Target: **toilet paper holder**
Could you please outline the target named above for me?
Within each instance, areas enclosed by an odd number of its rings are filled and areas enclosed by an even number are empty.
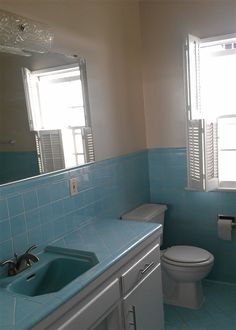
[[[234,229],[236,227],[235,216],[225,215],[218,214],[218,220],[231,220],[232,222],[232,229]]]

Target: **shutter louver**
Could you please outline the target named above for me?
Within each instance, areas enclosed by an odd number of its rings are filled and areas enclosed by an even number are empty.
[[[200,119],[198,120],[188,120],[188,146],[187,150],[188,172],[188,188],[190,189],[203,191],[205,189],[204,178],[204,169],[203,164],[204,164],[202,155],[203,143],[203,125],[204,121]]]
[[[91,162],[95,161],[94,145],[93,140],[93,136],[91,127],[86,127],[82,128],[83,132],[82,132],[84,140],[85,158],[86,162]]]
[[[40,153],[41,165],[43,173],[47,173],[53,171],[63,169],[65,168],[65,164],[64,157],[62,141],[61,132],[60,130],[50,130],[46,131],[39,131],[38,134],[40,150]]]

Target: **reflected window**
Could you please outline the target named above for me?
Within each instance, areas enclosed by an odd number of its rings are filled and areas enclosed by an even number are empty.
[[[40,172],[45,173],[65,168],[81,165],[94,160],[94,153],[92,135],[89,115],[85,76],[85,62],[82,63],[51,68],[45,70],[31,71],[27,68],[23,68],[23,74],[29,121],[30,130],[35,132]]]

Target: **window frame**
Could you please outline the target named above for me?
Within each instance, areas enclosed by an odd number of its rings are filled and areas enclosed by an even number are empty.
[[[187,136],[187,148],[188,190],[205,191],[236,191],[236,181],[219,181],[218,172],[218,143],[217,120],[213,122],[207,122],[201,110],[200,65],[200,48],[212,46],[219,44],[236,42],[236,33],[225,35],[210,38],[201,39],[191,35],[186,38],[184,49],[185,59],[184,71],[185,79],[186,116],[187,128],[186,134]],[[191,48],[195,42],[194,54],[191,55]],[[195,79],[195,84],[191,84],[191,80]],[[212,147],[210,150],[209,147],[212,143]]]

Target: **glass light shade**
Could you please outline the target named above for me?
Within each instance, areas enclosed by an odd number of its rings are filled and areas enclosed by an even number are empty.
[[[22,17],[15,14],[4,11],[0,11],[0,51],[11,53],[16,53],[27,56],[27,52],[33,52],[44,53],[48,51],[51,47],[54,35],[49,28],[40,23],[34,21],[27,18]]]

